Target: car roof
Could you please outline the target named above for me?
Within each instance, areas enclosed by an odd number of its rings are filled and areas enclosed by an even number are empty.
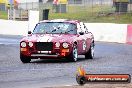
[[[55,19],[53,20],[44,20],[39,22],[39,23],[48,22],[63,22],[72,23],[75,24],[80,22],[78,20],[74,20],[62,19]]]

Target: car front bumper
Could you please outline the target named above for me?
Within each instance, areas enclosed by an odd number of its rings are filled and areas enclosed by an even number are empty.
[[[55,52],[51,51],[44,51],[30,52],[24,52],[20,51],[21,54],[27,57],[29,57],[33,59],[42,58],[42,59],[51,58],[62,58],[68,56],[71,52],[71,50],[69,49],[62,49],[64,50],[53,51]]]

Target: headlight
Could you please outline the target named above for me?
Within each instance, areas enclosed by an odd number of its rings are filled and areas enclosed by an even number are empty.
[[[63,43],[62,47],[63,45],[63,48],[68,48],[69,46],[69,44],[67,43]]]
[[[60,47],[60,43],[58,42],[56,43],[55,44],[55,45],[57,48]]]
[[[32,47],[33,47],[33,43],[31,42],[29,42],[29,46]]]
[[[24,47],[22,48],[26,47],[26,42],[21,42],[20,46],[21,44],[21,47]]]

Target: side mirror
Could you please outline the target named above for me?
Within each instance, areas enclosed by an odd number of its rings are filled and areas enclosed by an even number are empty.
[[[31,34],[33,32],[29,31],[28,30],[28,34]]]
[[[80,35],[84,35],[84,32],[79,32]]]

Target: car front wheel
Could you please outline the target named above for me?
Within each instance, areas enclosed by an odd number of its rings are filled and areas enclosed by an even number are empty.
[[[30,63],[31,59],[30,58],[25,56],[21,54],[20,55],[20,60],[24,63]]]
[[[75,45],[74,44],[73,49],[69,57],[67,57],[71,60],[70,61],[76,62],[78,58],[78,52],[77,45]]]

